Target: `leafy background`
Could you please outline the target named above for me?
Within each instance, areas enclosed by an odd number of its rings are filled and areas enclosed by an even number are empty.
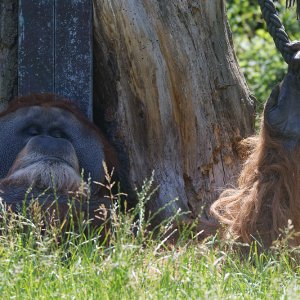
[[[287,69],[287,66],[275,46],[271,37],[267,31],[257,0],[250,0],[246,1],[236,0],[227,0],[227,13],[233,36],[235,47],[239,62],[248,84],[253,94],[257,100],[257,112],[260,113],[273,87],[282,80]],[[300,33],[300,22],[296,17],[295,9],[285,9],[285,0],[275,2],[281,21],[282,21],[291,40],[299,39]]]

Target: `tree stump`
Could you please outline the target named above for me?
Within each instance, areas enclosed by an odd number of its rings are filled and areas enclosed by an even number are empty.
[[[109,1],[94,1],[94,114],[95,122],[106,129],[113,143],[117,146],[122,162],[126,162],[127,177],[130,184],[137,187],[155,171],[155,184],[159,186],[159,192],[149,205],[152,211],[156,211],[175,197],[179,197],[179,201],[167,207],[160,216],[164,218],[171,216],[176,209],[191,210],[194,215],[201,214],[202,206],[206,207],[214,201],[225,186],[233,182],[241,163],[236,148],[239,140],[254,133],[254,105],[234,53],[223,0],[209,1],[181,1],[155,0],[149,1],[127,0],[122,1],[113,0]]]

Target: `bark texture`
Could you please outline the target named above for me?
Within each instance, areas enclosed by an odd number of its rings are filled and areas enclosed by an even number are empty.
[[[114,144],[117,145],[130,184],[137,186],[155,170],[155,181],[160,187],[157,197],[150,204],[152,211],[160,208],[168,201],[176,197],[180,199],[176,204],[167,208],[162,216],[167,218],[176,208],[189,209],[196,215],[201,214],[201,208],[215,200],[223,188],[234,181],[240,166],[240,162],[236,148],[238,141],[253,133],[254,107],[250,94],[238,66],[233,49],[225,11],[225,1],[221,0],[212,1],[190,0],[175,1],[163,0],[141,1],[137,0],[111,1],[94,0],[94,92],[95,122],[105,127]]]
[[[233,183],[241,164],[235,147],[240,139],[253,133],[254,110],[249,91],[236,61],[227,24],[224,0],[207,1],[197,0],[183,0],[179,1],[159,0],[144,1],[134,0],[94,0],[94,121],[105,130],[118,151],[122,168],[129,185],[140,187],[143,181],[155,170],[155,184],[160,186],[157,196],[151,200],[150,206],[153,212],[177,196],[180,200],[175,204],[166,208],[162,217],[170,216],[177,208],[190,209],[197,216],[204,205],[208,205],[215,200],[224,186]],[[17,92],[17,0],[2,0],[0,14],[0,110]]]
[[[3,109],[8,101],[17,95],[17,36],[18,0],[1,0],[0,3],[0,109]]]

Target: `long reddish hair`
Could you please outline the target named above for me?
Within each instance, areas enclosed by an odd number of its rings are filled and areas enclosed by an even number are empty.
[[[265,247],[269,247],[273,241],[279,237],[282,230],[287,227],[288,220],[292,221],[295,231],[300,231],[300,163],[299,165],[300,153],[299,146],[292,150],[284,148],[282,139],[272,131],[266,121],[263,120],[260,133],[258,137],[249,139],[252,149],[249,157],[244,164],[243,169],[238,179],[237,188],[225,190],[211,207],[211,212],[218,220],[223,227],[222,232],[235,238],[243,242],[249,243],[255,238],[261,241]],[[300,244],[300,238],[295,237],[291,244]]]

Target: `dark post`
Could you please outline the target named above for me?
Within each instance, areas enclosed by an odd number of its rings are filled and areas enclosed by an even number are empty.
[[[51,0],[49,1],[19,0],[19,26],[18,31],[19,43],[18,47],[19,51],[18,56],[18,91],[19,95],[25,95],[29,93],[51,92],[55,92],[54,83],[55,64],[54,59],[54,6]]]
[[[92,0],[19,0],[19,48],[18,85],[19,95],[25,95],[31,93],[38,93],[47,92],[54,93],[75,101],[80,110],[84,113],[91,119],[92,115]]]

